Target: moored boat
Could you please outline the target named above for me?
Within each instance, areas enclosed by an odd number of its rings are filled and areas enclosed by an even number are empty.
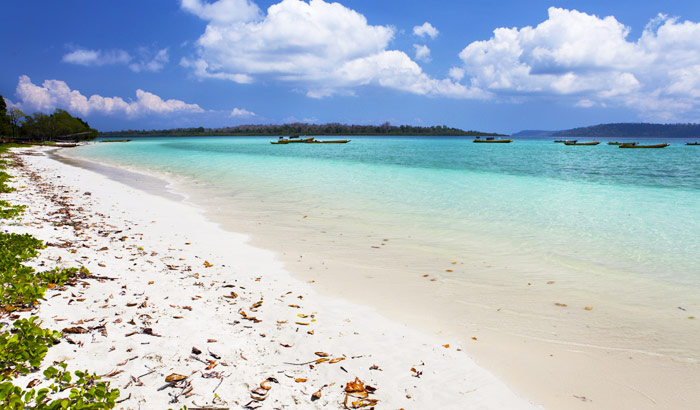
[[[619,146],[619,148],[664,148],[670,145],[669,143],[656,144],[644,145],[640,145],[637,143],[624,143]]]
[[[563,143],[566,145],[571,145],[588,146],[592,146],[600,144],[600,141],[586,142],[568,141]]]
[[[611,145],[619,145],[617,146],[624,144],[620,142],[609,142],[606,144]]]
[[[700,146],[700,142],[686,142],[685,146],[686,145],[693,146]]]
[[[566,140],[556,140],[553,142],[558,143],[575,142],[577,142],[577,140],[570,140],[572,141]]]
[[[317,144],[332,143],[347,143],[351,141],[352,140],[329,140],[325,141],[314,140],[310,141],[305,142],[307,143]]]
[[[496,139],[492,137],[489,137],[485,139],[481,139],[480,137],[475,137],[477,138],[472,141],[475,143],[510,143],[514,141],[511,139]]]
[[[292,136],[288,137],[279,137],[277,141],[273,141],[269,143],[274,144],[279,144],[300,143],[306,143],[310,142],[314,140],[314,137],[302,138],[298,136]]]

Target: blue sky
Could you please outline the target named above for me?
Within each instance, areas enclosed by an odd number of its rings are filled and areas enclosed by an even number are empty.
[[[28,0],[4,4],[0,27],[4,57],[0,69],[0,92],[11,105],[27,113],[64,108],[101,130],[140,129],[292,122],[379,124],[446,125],[460,128],[510,133],[525,129],[562,129],[608,122],[700,122],[700,1],[685,1],[446,1],[442,2],[351,0],[334,3],[321,0],[259,0],[39,1]]]

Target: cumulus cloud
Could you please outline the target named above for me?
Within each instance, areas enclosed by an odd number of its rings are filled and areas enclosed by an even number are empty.
[[[427,62],[431,61],[430,54],[430,50],[426,45],[422,45],[414,44],[413,46],[415,50],[415,58],[418,60],[422,61]]]
[[[610,103],[627,106],[639,110],[651,118],[672,119],[678,114],[697,115],[700,107],[700,31],[700,24],[659,15],[650,22],[637,41],[629,39],[630,29],[611,16],[603,18],[573,10],[567,10],[551,7],[548,12],[548,19],[535,27],[513,28],[497,28],[489,40],[473,42],[463,49],[459,56],[463,64],[453,69],[455,73],[464,73],[473,86],[495,95],[516,95],[529,96],[546,95],[573,96],[577,106],[588,107]]]
[[[414,27],[413,30],[414,35],[421,37],[430,37],[431,39],[435,39],[439,33],[437,29],[428,22],[425,22],[423,25]]]
[[[231,117],[252,117],[257,115],[253,112],[249,111],[245,109],[238,108],[234,108],[230,114]]]
[[[173,99],[165,100],[154,94],[140,89],[136,90],[136,100],[126,101],[119,97],[103,97],[97,94],[87,97],[76,90],[72,90],[65,82],[58,80],[46,80],[40,85],[33,84],[28,76],[24,75],[19,77],[16,93],[19,100],[15,105],[26,111],[34,111],[51,112],[57,108],[61,108],[73,113],[85,116],[95,113],[107,115],[124,115],[128,117],[137,117],[150,114],[165,114],[182,112],[195,113],[204,112],[197,104],[188,104],[182,101]]]
[[[338,3],[328,3],[322,0],[284,0],[269,7],[266,14],[262,13],[253,2],[246,0],[220,0],[213,3],[203,3],[199,0],[182,0],[182,8],[208,21],[206,29],[197,42],[198,57],[181,59],[181,65],[191,68],[197,77],[225,79],[241,83],[249,83],[263,77],[298,84],[305,88],[309,96],[319,98],[335,94],[352,94],[355,87],[372,84],[427,95],[471,96],[474,91],[449,79],[437,80],[425,74],[417,64],[403,52],[387,49],[396,32],[393,27],[369,25],[364,16]]]
[[[108,50],[93,50],[78,47],[78,48],[66,54],[62,58],[62,62],[86,66],[123,65],[127,65],[132,71],[137,72],[145,71],[154,72],[160,71],[169,61],[168,48],[154,51],[146,47],[139,48],[136,52],[136,57],[132,56],[129,52],[120,49]]]

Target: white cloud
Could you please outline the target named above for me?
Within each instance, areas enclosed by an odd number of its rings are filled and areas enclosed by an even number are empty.
[[[364,16],[338,3],[328,3],[322,0],[284,0],[269,7],[265,16],[249,0],[221,0],[207,5],[198,0],[183,0],[182,8],[208,21],[207,29],[198,40],[198,57],[181,59],[181,65],[191,68],[196,77],[225,79],[241,83],[249,83],[261,78],[269,78],[301,85],[310,97],[319,98],[335,94],[353,94],[355,87],[372,84],[425,95],[471,96],[482,93],[450,80],[436,80],[423,73],[420,67],[403,52],[387,49],[396,32],[393,27],[369,25]]]
[[[117,64],[128,64],[131,60],[131,56],[125,50],[92,50],[79,48],[63,56],[62,61],[68,63],[89,66],[97,66]]]
[[[611,16],[603,18],[573,10],[567,10],[551,7],[548,19],[535,27],[513,28],[497,28],[490,40],[470,43],[460,54],[463,65],[453,68],[455,74],[464,73],[471,85],[497,96],[523,96],[554,95],[575,97],[576,105],[584,107],[609,103],[631,107],[652,119],[682,118],[700,113],[700,35],[700,23],[683,22],[660,14],[648,24],[640,38],[636,41],[628,39],[631,30]]]
[[[234,108],[230,114],[231,117],[252,117],[257,115],[253,112],[246,110],[247,109]]]
[[[95,94],[88,98],[76,90],[72,90],[65,82],[57,80],[45,80],[41,86],[33,84],[28,76],[21,75],[16,90],[16,94],[20,101],[14,104],[24,110],[33,111],[51,112],[57,108],[62,108],[74,114],[86,116],[95,113],[110,115],[125,115],[129,117],[136,117],[151,114],[166,114],[180,112],[200,113],[204,111],[196,104],[188,104],[182,101],[173,99],[165,100],[158,96],[140,89],[136,90],[136,100],[128,102],[119,97],[104,97]]]
[[[439,33],[437,29],[428,22],[426,22],[420,26],[414,26],[413,31],[414,35],[421,37],[425,37],[427,36],[431,38],[431,39],[435,39]]]
[[[431,61],[430,54],[430,48],[425,45],[412,44],[415,50],[415,56],[416,60],[427,62]]]
[[[66,63],[76,64],[86,66],[121,65],[127,65],[132,71],[137,72],[145,71],[154,72],[160,71],[169,61],[168,48],[153,51],[146,47],[141,47],[136,52],[137,58],[133,57],[131,54],[124,50],[117,49],[111,50],[94,50],[82,48],[78,48],[71,52],[63,56],[62,61]]]
[[[135,72],[147,71],[152,72],[160,72],[169,61],[169,55],[168,48],[166,48],[153,52],[146,48],[141,48],[138,50],[141,57],[139,61],[128,65],[130,69]]]

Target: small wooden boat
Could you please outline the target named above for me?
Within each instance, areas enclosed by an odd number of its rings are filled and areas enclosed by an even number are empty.
[[[685,146],[686,145],[691,146],[700,146],[700,142],[686,142]]]
[[[566,141],[568,142],[564,142],[565,145],[569,145],[586,146],[592,146],[600,144],[600,141],[586,142]]]
[[[492,137],[489,137],[485,139],[480,139],[482,138],[478,137],[472,141],[475,143],[510,143],[514,141],[511,139],[496,139]]]
[[[105,140],[99,141],[104,143],[117,142],[128,142],[132,140],[130,139],[118,139],[114,140]]]
[[[313,140],[312,141],[308,141],[305,143],[318,144],[337,143],[347,143],[351,141],[352,140],[329,140],[325,141]]]
[[[619,145],[617,146],[624,144],[620,142],[609,142],[606,144],[611,145]]]
[[[273,141],[269,143],[274,144],[279,144],[300,143],[306,143],[310,142],[314,140],[314,137],[302,138],[298,136],[292,136],[288,137],[279,137],[277,141]]]
[[[624,143],[619,146],[619,148],[664,148],[670,145],[671,144],[665,143],[661,144],[641,145],[640,145],[636,143]]]
[[[558,143],[575,142],[577,142],[577,140],[570,140],[572,141],[566,140],[556,140],[553,142]]]

